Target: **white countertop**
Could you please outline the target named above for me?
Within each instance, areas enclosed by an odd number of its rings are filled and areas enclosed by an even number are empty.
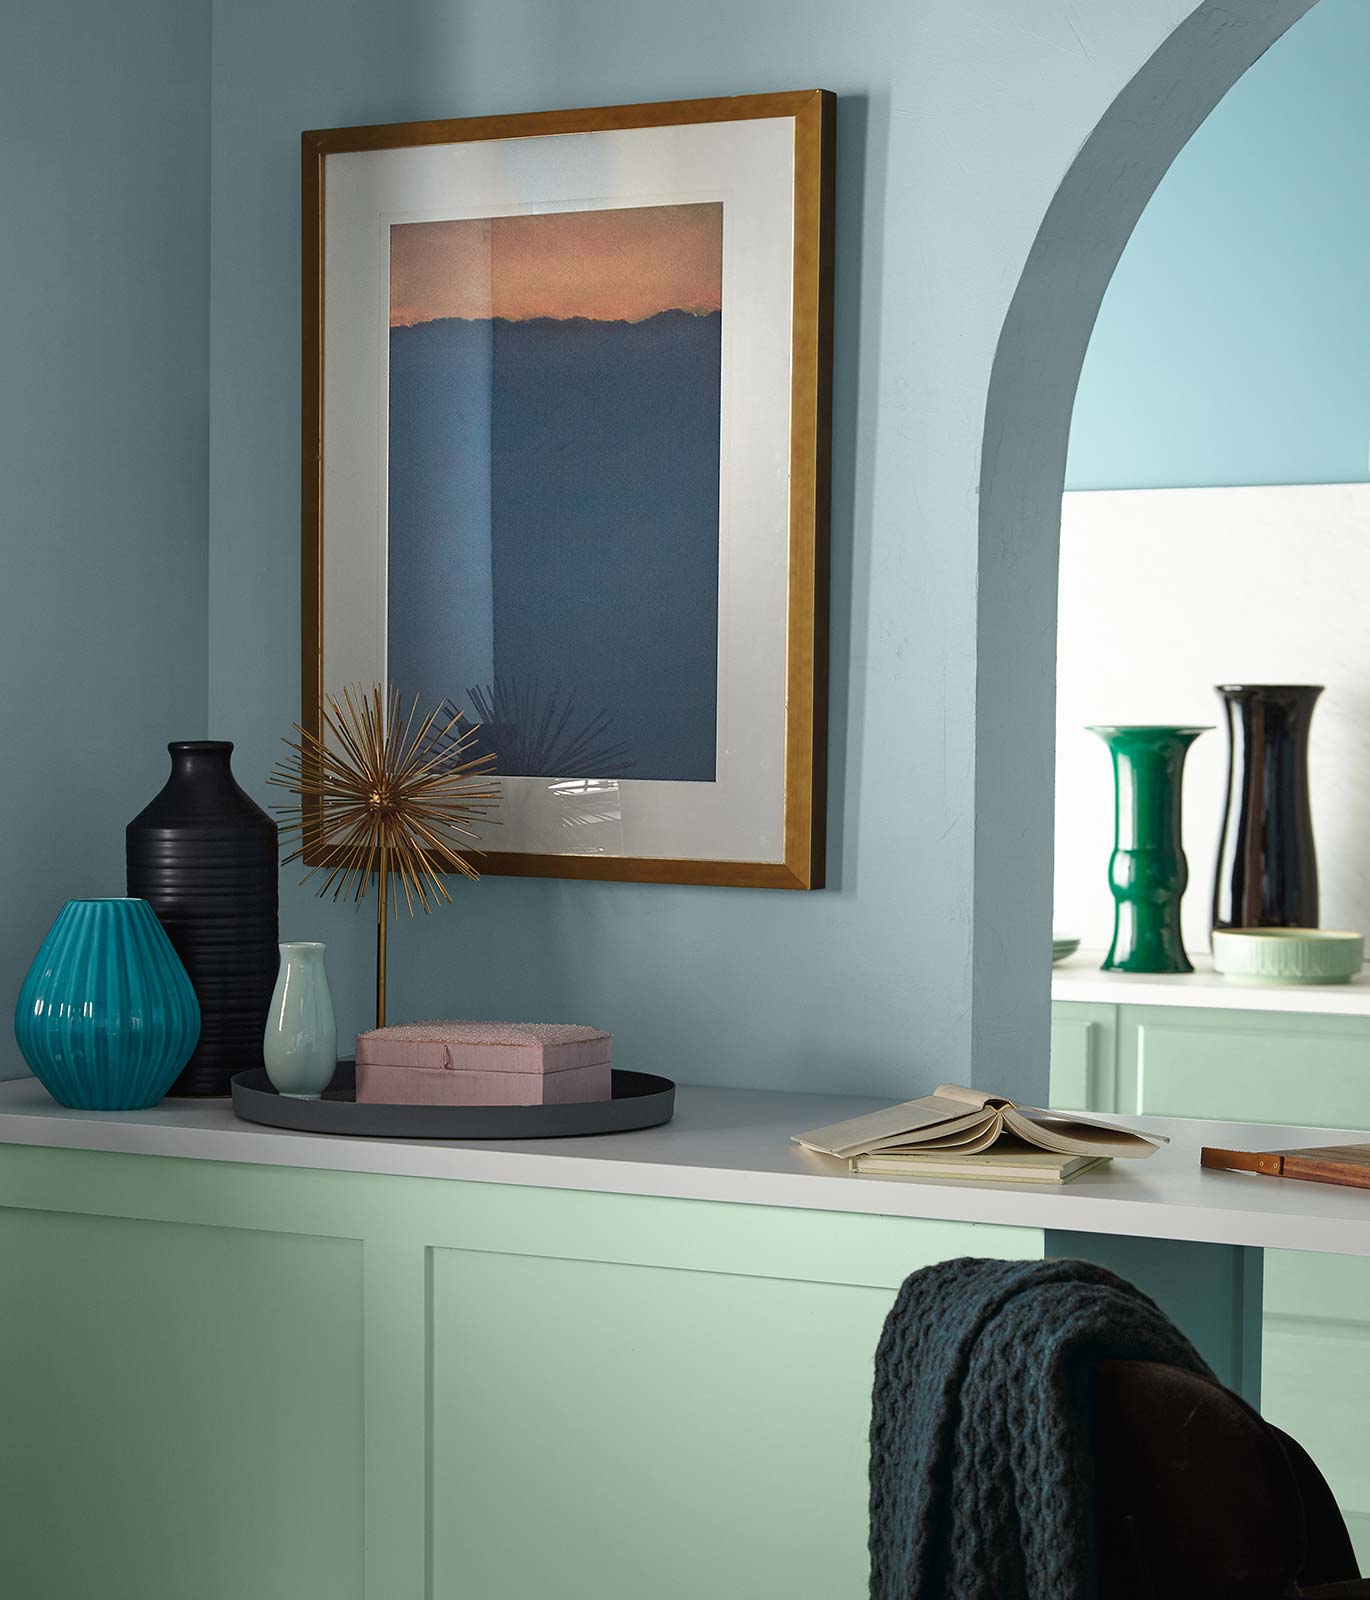
[[[1200,1169],[1199,1147],[1272,1148],[1366,1140],[1370,1135],[1328,1130],[1144,1118],[1105,1119],[1170,1134],[1173,1143],[1145,1161],[1118,1161],[1061,1188],[848,1175],[843,1165],[795,1147],[788,1136],[875,1108],[880,1102],[852,1097],[681,1087],[672,1124],[635,1133],[581,1139],[466,1143],[356,1139],[271,1129],[237,1120],[227,1101],[170,1101],[143,1112],[78,1112],[58,1107],[33,1078],[0,1083],[0,1144],[30,1145],[840,1211],[1363,1255],[1370,1255],[1370,1191]]]
[[[1364,971],[1346,984],[1306,985],[1234,980],[1214,971],[1211,956],[1193,955],[1193,974],[1133,974],[1100,971],[1104,951],[1081,951],[1053,967],[1051,992],[1053,1001],[1207,1008],[1370,1018],[1370,976]]]

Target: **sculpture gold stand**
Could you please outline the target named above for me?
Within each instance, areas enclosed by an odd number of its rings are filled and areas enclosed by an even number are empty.
[[[383,846],[380,852],[378,874],[376,981],[376,1028],[386,1027],[386,970],[388,907],[389,886],[388,881],[388,853]]]
[[[499,789],[490,779],[495,753],[468,754],[478,725],[464,725],[464,714],[446,701],[422,718],[416,701],[404,715],[399,690],[378,685],[344,689],[341,699],[326,695],[318,730],[295,725],[296,739],[283,740],[292,753],[278,764],[268,781],[293,795],[292,803],[278,807],[288,851],[283,864],[302,859],[309,868],[304,881],[324,873],[318,892],[362,903],[374,874],[377,886],[376,1026],[385,1026],[388,917],[392,874],[398,878],[410,915],[451,899],[443,874],[459,873],[473,880],[479,876],[466,854],[479,852],[473,823],[498,803]]]

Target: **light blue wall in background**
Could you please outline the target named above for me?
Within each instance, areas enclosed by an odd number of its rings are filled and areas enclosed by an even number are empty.
[[[1049,810],[1044,802],[1050,681],[1040,619],[1054,590],[1050,520],[1009,516],[990,536],[991,577],[1032,602],[977,634],[984,583],[979,487],[989,378],[1012,293],[1061,179],[1113,99],[1184,15],[1167,0],[1033,0],[1029,28],[1021,0],[848,0],[695,0],[234,0],[214,7],[210,732],[240,741],[239,775],[258,795],[298,707],[299,131],[303,128],[823,86],[838,94],[829,888],[814,894],[493,878],[455,886],[455,905],[395,930],[390,953],[392,1018],[462,1015],[588,1021],[614,1030],[619,1060],[691,1081],[906,1094],[973,1073],[1030,1099],[1046,1093]],[[327,939],[342,1036],[369,1021],[373,916],[326,907],[284,883],[282,936]],[[996,758],[1028,792],[1018,813],[977,807],[976,693],[1007,661],[1023,693],[995,710],[1020,761]],[[1199,49],[1244,57],[1297,3],[1253,0],[1249,17],[1220,7]],[[1167,108],[1132,108],[1131,152],[1137,171],[1168,141]],[[1113,233],[1093,230],[1086,284]],[[1053,475],[1058,441],[1053,435],[1033,473]]]
[[[1104,299],[1076,397],[1066,485],[1073,489],[1358,481],[1365,479],[1370,448],[1370,6],[1363,0],[1321,0],[1230,91],[1173,164],[1137,225]]]
[[[209,61],[208,0],[38,0],[4,6],[0,69],[0,662],[0,829],[4,916],[0,923],[0,995],[8,1006],[45,931],[64,899],[124,893],[124,825],[165,780],[167,740],[203,736],[206,717]]]
[[[211,493],[211,731],[242,741],[240,777],[256,791],[298,709],[299,135],[301,128],[820,86],[839,91],[839,215],[833,609],[834,802],[830,889],[812,894],[492,878],[454,885],[454,905],[394,929],[389,956],[391,1020],[439,1015],[587,1021],[614,1030],[620,1061],[692,1081],[891,1088],[951,1071],[967,1057],[971,807],[947,804],[946,763],[969,778],[970,717],[948,709],[948,676],[971,689],[975,542],[947,543],[933,518],[909,528],[903,452],[871,481],[876,415],[896,431],[906,425],[908,391],[881,385],[878,357],[885,249],[902,261],[913,247],[913,218],[884,199],[892,56],[905,48],[906,11],[897,0],[861,0],[844,10],[821,0],[711,0],[687,9],[670,0],[512,0],[482,5],[436,0],[239,0],[215,8],[213,179],[214,235]],[[326,939],[342,1038],[371,1021],[372,902],[359,916],[317,902],[282,878],[282,937]],[[905,123],[901,145],[921,137]],[[907,292],[892,316],[907,319]],[[871,534],[874,500],[883,531]]]
[[[1003,705],[1004,748],[1030,759],[1049,737],[1043,630],[981,615],[985,558],[1045,588],[1049,525],[1010,514],[984,551],[977,540],[985,398],[1009,300],[1061,176],[1119,91],[1189,8],[1169,0],[1033,0],[1027,28],[1022,0],[855,0],[843,8],[818,0],[287,0],[228,0],[213,6],[212,65],[205,0],[51,0],[6,8],[0,72],[0,515],[6,555],[0,633],[9,698],[0,709],[8,904],[0,967],[10,991],[63,897],[120,891],[123,824],[159,784],[165,740],[205,731],[239,741],[238,774],[257,797],[298,707],[299,273],[298,133],[302,127],[823,85],[839,92],[838,249],[834,454],[831,888],[813,895],[491,879],[458,892],[458,905],[396,934],[392,962],[394,1011],[584,1018],[615,1028],[623,1060],[692,1080],[897,1091],[970,1072],[972,1031],[988,1077],[1023,1094],[1046,1092],[1046,898],[1023,905],[1025,845],[1047,848],[1040,804],[1015,817],[976,807],[977,770],[998,770],[976,743],[977,688],[1024,651],[1036,664],[1019,734]],[[344,1033],[368,1020],[372,917],[328,909],[286,883],[282,933],[328,938]],[[1238,10],[1215,5],[1200,47],[1245,56],[1301,2],[1252,0]],[[1344,98],[1363,51],[1343,37],[1307,113],[1314,120]],[[1132,104],[1127,132],[1135,172],[1167,114]],[[1361,201],[1341,184],[1326,209],[1344,222]],[[1336,347],[1351,369],[1365,365],[1348,335]],[[1323,10],[1356,21],[1360,7],[1323,0]]]

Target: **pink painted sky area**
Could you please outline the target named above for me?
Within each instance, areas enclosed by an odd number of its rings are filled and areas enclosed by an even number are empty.
[[[535,317],[638,321],[671,308],[706,314],[721,309],[722,267],[722,204],[696,204],[518,215],[508,217],[395,224],[390,229],[390,325],[407,326],[441,318],[522,320]]]

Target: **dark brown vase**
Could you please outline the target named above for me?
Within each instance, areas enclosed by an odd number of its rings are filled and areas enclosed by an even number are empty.
[[[150,901],[188,972],[200,1005],[202,1024],[199,1044],[168,1093],[186,1096],[227,1096],[232,1074],[263,1065],[263,1035],[277,970],[278,871],[276,825],[237,784],[229,767],[233,744],[220,741],[181,741],[168,745],[173,767],[166,786],[126,828],[127,894]]]
[[[1323,686],[1230,684],[1216,687],[1224,704],[1229,736],[1229,767],[1226,809],[1221,833],[1214,888],[1212,926],[1218,928],[1319,926],[1319,881],[1312,822],[1308,772],[1309,739],[1312,715]]]

